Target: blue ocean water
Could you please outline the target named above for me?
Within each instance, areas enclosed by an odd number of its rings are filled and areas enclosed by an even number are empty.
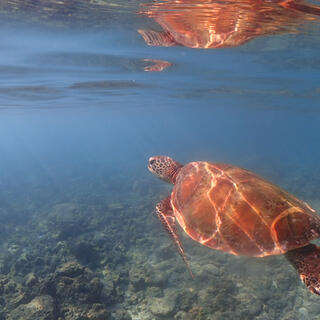
[[[90,312],[98,319],[196,319],[318,319],[318,297],[311,295],[285,260],[280,257],[261,259],[237,258],[205,248],[181,236],[197,279],[191,284],[183,264],[153,214],[155,204],[170,192],[170,187],[152,176],[147,169],[147,161],[150,156],[161,154],[168,155],[183,163],[200,160],[229,163],[252,170],[298,196],[320,210],[320,130],[320,102],[319,17],[311,13],[291,18],[288,25],[280,24],[264,34],[251,36],[249,40],[239,45],[207,49],[187,47],[181,43],[170,47],[147,45],[137,30],[161,30],[160,26],[148,16],[138,14],[141,3],[121,3],[120,7],[100,1],[92,2],[94,6],[102,6],[98,14],[86,15],[90,10],[90,4],[61,1],[59,16],[46,16],[47,10],[32,13],[15,1],[15,13],[4,7],[2,15],[6,17],[0,32],[0,217],[2,234],[0,255],[1,287],[5,295],[1,302],[0,319],[21,319],[21,313],[36,300],[48,309],[46,316],[35,309],[25,319],[90,319]],[[50,291],[47,283],[54,287],[69,262],[85,267],[100,280],[105,291],[93,298],[79,302],[73,287],[65,297],[59,290],[59,285]],[[168,63],[162,71],[149,72],[157,59]],[[28,268],[19,268],[20,259],[28,259]],[[18,291],[25,297],[10,303]],[[246,27],[254,29],[263,28],[248,21]],[[11,280],[17,290],[4,289]],[[35,276],[34,284],[28,287],[28,278]],[[16,16],[16,11],[27,16],[25,20]],[[77,274],[68,276],[75,281],[80,281]],[[278,12],[273,19],[284,19]],[[42,262],[35,262],[38,251]],[[63,259],[58,255],[64,247]],[[69,3],[66,13],[61,9]]]

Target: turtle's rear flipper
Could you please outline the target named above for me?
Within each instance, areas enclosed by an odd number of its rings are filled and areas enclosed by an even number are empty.
[[[170,237],[174,243],[188,270],[192,278],[194,278],[193,274],[190,268],[184,252],[184,250],[179,238],[176,226],[176,219],[173,213],[170,201],[170,196],[169,196],[157,204],[156,209],[156,213],[159,219],[168,233]]]
[[[138,31],[141,35],[146,43],[150,46],[163,46],[167,47],[171,46],[176,45],[176,42],[168,32],[155,31],[149,30],[145,30],[139,29]]]
[[[320,16],[320,7],[318,6],[314,6],[310,4],[305,3],[294,0],[285,0],[279,2],[279,5],[285,8],[291,9],[297,11],[308,14],[317,15],[315,16]]]
[[[313,244],[306,245],[307,246],[290,251],[286,255],[287,258],[296,269],[298,272],[302,281],[303,281],[310,291],[316,294],[320,295],[320,247]]]

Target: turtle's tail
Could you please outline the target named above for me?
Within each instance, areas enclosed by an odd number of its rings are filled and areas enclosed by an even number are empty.
[[[286,253],[286,257],[299,273],[301,279],[305,284],[309,290],[313,293],[320,295],[320,247],[313,244],[306,245],[307,246],[290,251]]]

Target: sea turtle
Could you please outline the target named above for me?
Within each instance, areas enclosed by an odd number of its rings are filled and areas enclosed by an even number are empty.
[[[162,31],[156,30],[149,30],[139,29],[138,31],[149,46],[163,46],[167,47],[177,45],[193,48],[222,48],[239,46],[257,37],[287,32],[290,33],[297,33],[297,28],[304,22],[316,19],[310,15],[320,15],[320,7],[309,5],[301,0],[228,0],[223,1],[207,0],[165,0],[144,4],[140,13],[154,20],[157,24],[161,26]]]
[[[175,244],[191,275],[192,274],[185,256],[184,251],[178,235],[176,225],[176,220],[187,235],[199,243],[214,249],[221,250],[236,255],[241,255],[255,257],[262,257],[270,255],[284,254],[298,272],[302,280],[311,292],[320,294],[320,247],[309,243],[320,236],[320,218],[309,205],[287,192],[249,171],[229,164],[214,163],[202,161],[194,162],[183,165],[167,156],[156,156],[149,159],[148,168],[151,172],[160,178],[174,185],[171,195],[159,202],[156,207],[157,215]]]

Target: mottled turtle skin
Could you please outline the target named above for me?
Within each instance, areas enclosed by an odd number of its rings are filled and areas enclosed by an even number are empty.
[[[217,250],[221,250],[236,255],[242,255],[254,257],[261,257],[271,255],[284,254],[297,269],[302,279],[311,291],[320,294],[320,250],[314,245],[309,244],[311,240],[319,238],[320,232],[320,218],[310,206],[284,190],[249,171],[232,165],[207,162],[203,161],[193,162],[183,165],[166,156],[157,156],[149,159],[149,170],[164,180],[174,184],[171,195],[156,206],[158,216],[176,245],[179,252],[187,265],[186,258],[175,227],[176,220],[187,235],[201,244]],[[314,281],[315,285],[310,284]]]

